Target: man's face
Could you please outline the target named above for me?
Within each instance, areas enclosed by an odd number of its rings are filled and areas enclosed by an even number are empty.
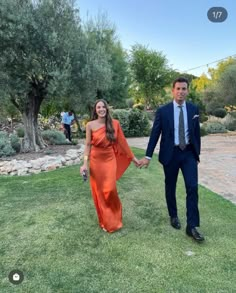
[[[186,97],[188,93],[188,86],[186,82],[176,82],[174,88],[172,88],[172,92],[174,99],[177,102],[175,103],[182,104],[184,102]]]

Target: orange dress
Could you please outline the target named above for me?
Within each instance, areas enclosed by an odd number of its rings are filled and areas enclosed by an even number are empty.
[[[128,167],[134,156],[128,145],[118,120],[113,120],[113,125],[115,132],[116,142],[110,142],[106,137],[105,126],[98,129],[92,132],[90,159],[90,182],[91,190],[99,221],[100,226],[110,232],[114,232],[122,227],[122,206],[117,191],[116,182],[122,175]]]

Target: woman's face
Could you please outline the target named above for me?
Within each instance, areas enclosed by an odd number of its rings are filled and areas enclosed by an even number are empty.
[[[103,118],[105,118],[107,113],[107,110],[105,104],[101,101],[97,103],[96,106],[96,112],[98,116],[98,117]]]

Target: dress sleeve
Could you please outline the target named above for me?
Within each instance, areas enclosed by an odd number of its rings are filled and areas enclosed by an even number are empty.
[[[117,164],[117,180],[121,177],[130,164],[132,160],[134,157],[134,155],[129,146],[123,132],[119,122],[117,121],[116,120],[114,124],[117,137],[117,138],[116,142],[114,146]]]

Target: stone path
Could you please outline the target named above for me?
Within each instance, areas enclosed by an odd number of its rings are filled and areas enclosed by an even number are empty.
[[[216,193],[220,194],[225,198],[236,204],[236,135],[210,135],[202,137],[201,161],[199,165],[199,183],[204,186]],[[130,146],[139,147],[137,148],[146,149],[149,138],[147,136],[142,138],[128,138],[127,140]],[[156,148],[155,152],[158,153],[159,149],[159,143]]]

